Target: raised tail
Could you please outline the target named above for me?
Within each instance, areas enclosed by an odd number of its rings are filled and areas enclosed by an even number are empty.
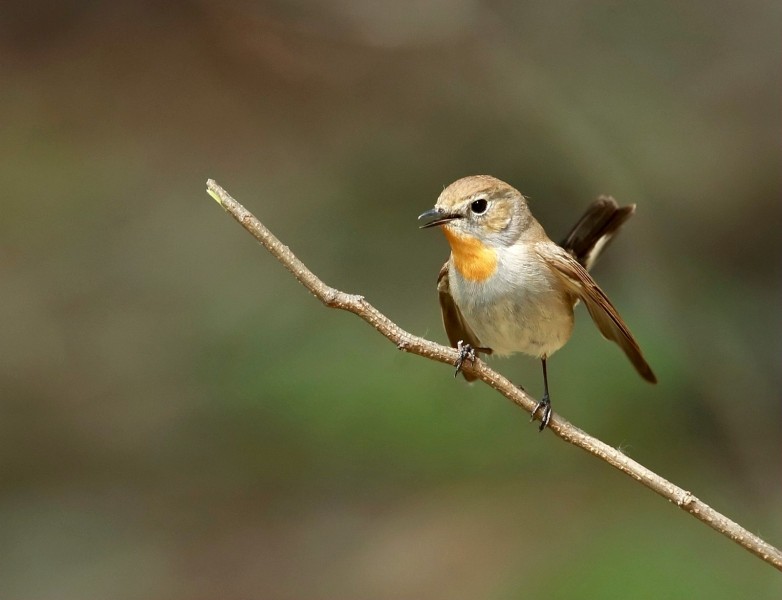
[[[590,270],[602,252],[622,225],[631,217],[635,210],[635,204],[619,207],[616,201],[610,196],[601,196],[594,201],[560,244],[560,246],[572,255],[585,269]]]

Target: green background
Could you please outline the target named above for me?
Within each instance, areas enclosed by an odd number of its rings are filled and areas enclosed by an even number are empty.
[[[519,187],[551,236],[558,240],[597,194],[608,193],[639,208],[594,273],[631,327],[661,383],[644,383],[615,346],[603,341],[581,306],[572,341],[549,362],[553,402],[564,417],[693,493],[773,544],[782,544],[780,415],[781,13],[779,2],[532,2],[445,0],[434,2],[184,2],[4,2],[0,24],[0,171],[4,208],[0,226],[0,598],[11,599],[726,598],[779,598],[782,580],[772,568],[615,470],[528,424],[528,415],[483,385],[454,380],[450,367],[403,354],[354,316],[323,308],[205,194],[205,180],[212,176],[267,224],[325,283],[361,294],[406,330],[444,342],[434,285],[448,247],[439,232],[417,230],[416,215],[432,206],[443,186],[467,174],[490,173]],[[538,361],[520,355],[491,364],[537,396],[542,388]]]

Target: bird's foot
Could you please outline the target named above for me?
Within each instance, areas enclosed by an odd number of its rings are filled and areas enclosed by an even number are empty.
[[[459,353],[459,356],[455,364],[456,370],[455,368],[454,377],[455,377],[459,374],[465,361],[469,360],[471,364],[474,364],[476,357],[476,353],[474,349],[470,344],[466,344],[460,340],[457,344],[457,349]]]
[[[540,419],[541,423],[539,427],[539,431],[543,431],[548,425],[550,421],[552,412],[551,403],[548,394],[544,394],[543,398],[538,403],[532,412],[530,422],[534,421],[537,414],[540,409],[543,411]]]

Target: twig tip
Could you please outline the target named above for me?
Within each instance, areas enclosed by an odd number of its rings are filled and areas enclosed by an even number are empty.
[[[221,206],[223,206],[221,199],[216,190],[217,186],[216,182],[212,179],[207,179],[207,193]]]

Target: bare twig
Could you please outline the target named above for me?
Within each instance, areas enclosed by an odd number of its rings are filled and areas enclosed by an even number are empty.
[[[444,363],[455,364],[459,356],[456,350],[413,335],[399,327],[359,295],[348,294],[328,286],[316,276],[254,216],[235,200],[213,180],[207,180],[207,191],[228,212],[314,295],[328,307],[341,309],[354,313],[366,321],[402,350]],[[782,571],[782,552],[707,505],[692,494],[661,477],[616,449],[589,435],[557,414],[553,414],[548,428],[557,436],[599,458],[641,483],[778,569]],[[534,409],[537,402],[507,379],[487,366],[483,361],[476,360],[474,364],[465,363],[465,370],[470,370],[487,384],[528,412]]]

